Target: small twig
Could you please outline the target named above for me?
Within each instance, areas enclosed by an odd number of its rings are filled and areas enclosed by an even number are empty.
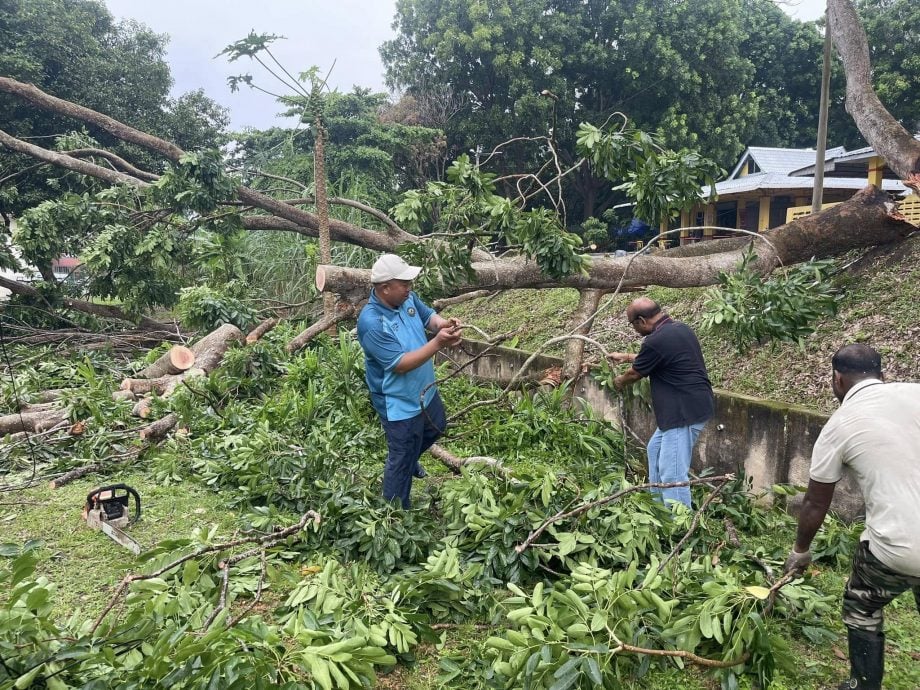
[[[746,662],[750,657],[750,652],[746,652],[736,659],[727,661],[717,660],[701,657],[691,652],[684,650],[660,650],[643,648],[619,642],[617,647],[611,651],[613,655],[620,651],[624,651],[637,654],[643,654],[653,656],[680,657],[695,664],[709,668],[728,668],[740,665]]]

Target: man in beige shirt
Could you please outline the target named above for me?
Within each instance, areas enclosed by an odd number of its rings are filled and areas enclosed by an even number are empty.
[[[845,466],[852,472],[861,491],[866,507],[865,527],[855,552],[851,574],[844,593],[843,619],[848,631],[851,674],[838,688],[866,688],[880,690],[883,673],[884,650],[883,607],[906,590],[911,588],[920,611],[920,534],[916,516],[920,498],[920,383],[883,383],[880,355],[872,348],[860,343],[843,347],[834,355],[832,388],[841,405],[822,430],[813,448],[809,485],[800,511],[796,542],[786,563],[785,572],[801,573],[811,560],[810,545],[826,514]]]

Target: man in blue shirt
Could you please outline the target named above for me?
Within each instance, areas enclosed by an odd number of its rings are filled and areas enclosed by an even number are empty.
[[[419,458],[446,430],[446,414],[436,387],[432,358],[437,351],[460,343],[459,320],[441,318],[410,289],[421,268],[409,265],[396,254],[384,254],[373,265],[371,275],[372,289],[368,304],[361,310],[357,325],[358,340],[365,354],[366,380],[374,407],[380,417],[387,441],[388,451],[383,480],[383,497],[388,500],[399,499],[406,510],[410,507],[409,498],[413,476],[422,473]],[[426,329],[436,334],[430,341],[427,336]]]

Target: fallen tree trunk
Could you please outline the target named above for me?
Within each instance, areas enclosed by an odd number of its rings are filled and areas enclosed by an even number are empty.
[[[191,348],[195,358],[195,367],[209,373],[220,363],[229,347],[234,343],[245,344],[245,336],[234,324],[224,324],[197,341]]]
[[[182,345],[174,345],[153,363],[138,373],[138,378],[154,379],[167,375],[174,375],[179,374],[191,368],[195,363],[195,353],[190,349]]]
[[[48,430],[69,422],[66,410],[58,409],[16,413],[0,417],[0,436],[13,433],[26,431],[36,433]]]
[[[694,257],[670,257],[666,253],[612,258],[593,258],[586,274],[576,274],[557,279],[546,277],[534,262],[521,260],[513,261],[475,262],[471,265],[477,280],[453,287],[453,292],[460,293],[484,289],[510,289],[562,287],[604,289],[657,285],[677,288],[716,285],[720,273],[734,271],[751,242],[746,242],[742,248]],[[780,266],[790,265],[811,259],[833,257],[851,250],[900,241],[916,231],[916,227],[903,220],[896,212],[896,205],[887,194],[869,185],[850,199],[833,207],[764,232],[761,237],[770,242],[752,240],[759,258],[756,266],[761,273],[768,274]],[[352,301],[366,297],[370,287],[370,270],[327,265],[317,266],[316,285],[319,290],[335,292]]]

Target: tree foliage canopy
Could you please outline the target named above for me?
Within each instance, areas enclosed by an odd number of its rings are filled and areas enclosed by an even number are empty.
[[[229,119],[225,110],[199,90],[174,98],[170,97],[172,79],[165,55],[167,38],[134,21],[116,21],[101,3],[88,0],[0,0],[0,74],[37,86],[57,96],[104,112],[118,120],[169,138],[187,149],[217,146]],[[0,96],[0,109],[4,113],[3,129],[17,136],[41,139],[66,133],[75,128],[72,120],[32,107],[19,99],[4,94]],[[17,177],[14,193],[9,182],[0,186],[0,213],[18,212],[47,197],[46,173]],[[0,154],[0,179],[28,166],[27,159],[4,152]],[[154,161],[137,148],[121,147],[138,164]],[[92,132],[104,145],[113,146],[117,140],[102,133]]]
[[[628,3],[509,0],[498,3],[427,0],[401,0],[397,3],[396,38],[381,47],[390,85],[417,95],[446,85],[467,104],[447,125],[448,144],[455,153],[479,143],[487,150],[511,136],[539,136],[551,128],[563,151],[574,157],[576,130],[582,121],[602,123],[616,111],[624,112],[638,128],[657,132],[670,148],[693,148],[727,166],[748,143],[766,133],[764,144],[779,145],[814,138],[821,39],[813,27],[793,21],[767,0],[703,1],[691,3],[662,3],[643,0]],[[586,173],[574,185],[584,217],[599,213],[616,198],[599,178]],[[497,164],[501,170],[519,169],[533,163],[533,152],[521,147],[508,150]]]

